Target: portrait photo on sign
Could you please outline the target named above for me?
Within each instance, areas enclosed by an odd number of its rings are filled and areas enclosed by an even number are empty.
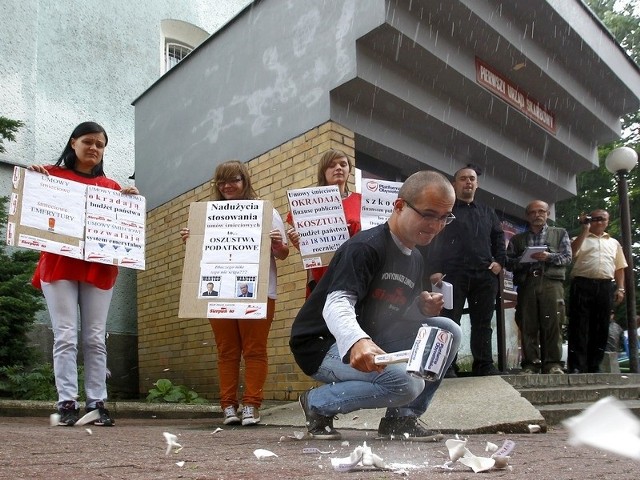
[[[238,298],[248,298],[254,296],[255,288],[255,281],[238,281],[236,290]]]
[[[201,295],[202,296],[218,296],[219,292],[215,289],[215,284],[212,282],[207,282],[205,285],[204,290]]]

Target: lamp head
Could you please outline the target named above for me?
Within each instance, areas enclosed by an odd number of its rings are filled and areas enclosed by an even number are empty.
[[[629,147],[620,147],[611,151],[607,156],[605,161],[605,165],[608,171],[615,173],[622,171],[627,173],[635,167],[638,161],[638,155],[636,151]]]

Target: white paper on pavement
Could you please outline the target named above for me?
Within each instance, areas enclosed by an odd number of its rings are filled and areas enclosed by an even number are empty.
[[[359,468],[374,468],[385,469],[389,468],[385,463],[382,458],[372,452],[371,448],[364,442],[362,446],[356,447],[349,457],[339,458],[331,458],[331,462],[334,469],[341,472],[347,472]]]
[[[620,401],[614,397],[610,396],[600,400],[586,409],[578,415],[568,419],[563,422],[569,433],[569,444],[574,445],[585,445],[604,450],[640,461],[640,420]]]

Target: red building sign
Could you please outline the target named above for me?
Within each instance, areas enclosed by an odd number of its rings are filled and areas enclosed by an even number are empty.
[[[521,90],[517,86],[491,67],[476,57],[476,79],[478,83],[497,96],[501,98],[552,134],[556,134],[556,129],[555,116],[539,102]]]

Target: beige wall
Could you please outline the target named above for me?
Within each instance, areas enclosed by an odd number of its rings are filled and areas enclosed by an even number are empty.
[[[147,269],[138,274],[138,345],[140,392],[145,394],[158,378],[168,378],[175,384],[184,384],[212,401],[218,398],[217,352],[209,322],[205,319],[179,319],[177,315],[184,254],[184,248],[177,231],[187,223],[190,202],[208,201],[210,188],[208,180],[198,187],[149,212],[147,222]],[[327,122],[249,161],[248,165],[253,184],[260,197],[272,201],[284,220],[288,210],[286,190],[315,185],[319,155],[331,147],[345,151],[354,161],[354,137],[352,132],[333,122]],[[304,299],[305,272],[302,268],[299,254],[293,247],[286,261],[278,261],[278,298],[268,346],[270,362],[264,398],[278,400],[295,400],[300,392],[312,386],[313,382],[296,367],[288,346],[290,326]]]

